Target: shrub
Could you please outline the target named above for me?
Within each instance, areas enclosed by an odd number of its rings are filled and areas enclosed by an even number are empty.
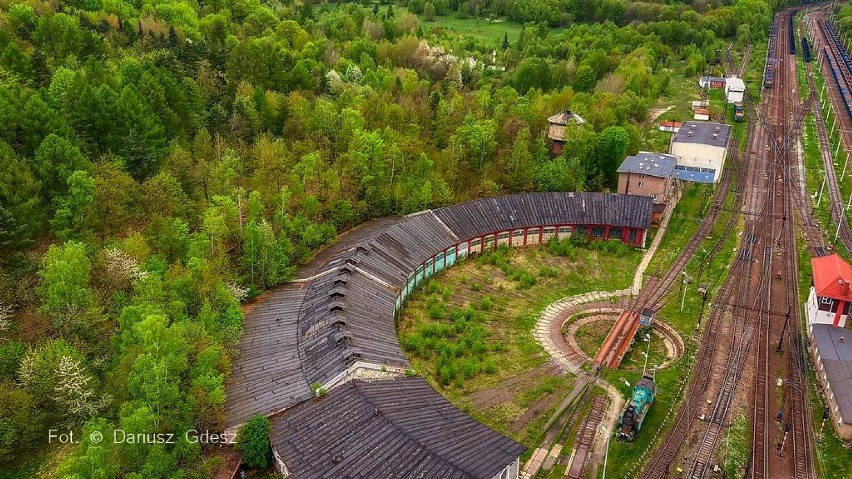
[[[546,266],[542,266],[539,271],[539,276],[543,278],[546,277],[554,278],[558,276],[558,270],[555,268],[548,267]]]
[[[470,287],[471,290],[475,292],[476,292],[480,291],[482,286],[481,285],[480,283],[472,283]]]
[[[488,296],[484,296],[486,297],[483,297],[480,303],[480,309],[483,311],[488,311],[492,308],[493,304],[493,303],[492,299]]]
[[[243,455],[243,462],[250,467],[264,469],[269,466],[271,453],[269,436],[270,422],[268,418],[264,416],[254,416],[245,423],[241,428],[237,437],[237,448]]]
[[[537,283],[537,279],[532,275],[528,273],[521,273],[519,283],[518,289],[528,289],[533,286]]]
[[[471,379],[478,374],[480,370],[480,366],[479,361],[475,358],[466,358],[461,361],[461,374],[464,379]]]
[[[435,302],[429,306],[428,311],[429,317],[433,319],[443,319],[446,313],[444,303]]]
[[[326,390],[322,385],[321,383],[317,382],[316,382],[311,385],[311,390],[314,396],[318,397],[322,397],[326,395],[327,391]]]
[[[438,378],[442,385],[446,386],[450,384],[455,376],[455,369],[454,365],[445,363],[437,368],[438,370]]]
[[[492,358],[486,358],[486,359],[483,364],[483,369],[486,374],[494,374],[496,371],[496,367],[494,362]]]

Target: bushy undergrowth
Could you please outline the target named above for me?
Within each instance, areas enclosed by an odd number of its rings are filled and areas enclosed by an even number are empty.
[[[455,307],[446,314],[444,303],[432,297],[430,301],[429,312],[433,319],[448,319],[447,323],[428,323],[403,338],[402,345],[406,352],[427,360],[434,359],[434,374],[445,387],[452,384],[460,388],[464,386],[464,381],[472,378],[481,373],[492,374],[497,370],[492,359],[486,357],[489,347],[486,341],[488,335],[482,323],[484,319],[483,313],[469,306],[463,309]],[[437,318],[433,316],[433,311],[441,311],[441,316]]]

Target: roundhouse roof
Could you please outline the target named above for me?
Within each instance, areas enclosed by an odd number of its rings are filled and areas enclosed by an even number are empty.
[[[417,477],[440,478],[492,478],[524,452],[524,447],[483,425],[455,407],[437,393],[421,377],[400,377],[396,379],[370,382],[357,380],[333,390],[325,397],[298,405],[284,415],[274,418],[270,437],[277,452],[285,458],[292,458],[287,463],[288,470],[295,479],[356,478],[396,478]]]
[[[271,291],[246,314],[244,333],[238,345],[240,353],[234,360],[227,388],[226,421],[229,427],[237,426],[256,414],[269,415],[284,411],[312,397],[311,384],[324,384],[346,372],[356,362],[403,367],[409,366],[397,340],[394,318],[397,297],[412,271],[436,253],[460,242],[488,233],[524,227],[548,225],[607,225],[645,229],[649,227],[653,201],[651,197],[598,193],[530,193],[482,199],[398,218],[382,219],[367,223],[346,234],[297,272],[300,279]],[[442,397],[427,384],[418,394],[431,396],[436,401]],[[474,450],[472,439],[459,439],[458,450]],[[302,460],[296,447],[284,462]],[[334,404],[336,394],[320,402]],[[414,423],[399,421],[396,426],[404,428]]]

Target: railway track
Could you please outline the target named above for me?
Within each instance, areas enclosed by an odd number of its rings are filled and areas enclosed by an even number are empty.
[[[811,30],[814,35],[813,42],[823,48],[814,49],[818,52],[823,51],[822,55],[817,55],[819,65],[829,72],[835,83],[826,80],[826,86],[830,86],[830,98],[836,106],[839,102],[843,109],[834,111],[846,111],[846,117],[850,115],[848,98],[852,98],[852,72],[847,61],[849,57],[834,35],[833,29],[823,16],[825,12],[815,12]],[[847,251],[852,251],[852,233],[845,212],[831,153],[831,146],[821,108],[815,106],[813,110],[816,122],[825,174],[825,179],[831,203],[830,217],[838,226],[835,232],[836,238],[846,247]],[[813,77],[809,73],[808,80],[813,101],[818,103]],[[813,255],[825,255],[828,250],[813,250],[812,243],[807,243]],[[848,147],[850,139],[845,132],[841,134],[843,141]],[[837,115],[841,125],[850,121],[842,115]],[[807,64],[808,72],[812,72],[812,66]]]
[[[693,430],[698,429],[698,442],[689,448],[685,477],[698,479],[708,476],[716,448],[727,424],[729,412],[747,364],[752,364],[754,377],[750,403],[752,430],[751,455],[747,475],[751,478],[785,477],[808,478],[812,473],[812,452],[804,439],[811,433],[808,421],[801,420],[793,432],[795,456],[788,475],[785,467],[770,459],[770,447],[773,443],[773,428],[769,415],[774,397],[770,392],[770,374],[773,357],[770,353],[770,337],[778,326],[771,318],[780,316],[773,308],[774,297],[783,296],[785,306],[796,303],[796,255],[793,205],[799,206],[804,220],[813,218],[801,194],[796,195],[794,170],[791,166],[790,146],[797,137],[808,106],[795,107],[789,103],[790,62],[778,57],[772,61],[775,87],[764,99],[761,110],[751,116],[759,120],[759,126],[749,140],[749,151],[756,156],[749,163],[746,182],[751,187],[743,199],[743,211],[746,215],[746,231],[730,271],[721,288],[711,313],[685,400],[668,434],[642,473],[643,478],[669,478],[668,472]],[[778,14],[773,31],[777,33],[776,55],[786,55],[789,50],[789,17]],[[790,393],[791,417],[802,416],[808,405],[799,388]],[[696,421],[704,398],[709,396],[712,407],[701,421]],[[727,352],[718,358],[714,354],[724,336],[730,337]],[[805,382],[791,367],[789,374],[795,384]],[[790,361],[802,366],[802,358],[791,354]],[[790,336],[801,338],[798,329],[790,328]],[[821,235],[814,233],[812,241],[819,241]],[[774,261],[777,254],[783,260]]]
[[[608,404],[606,396],[598,394],[592,398],[592,402],[590,410],[577,432],[575,446],[574,456],[569,469],[566,475],[567,479],[580,479],[585,476],[590,457],[594,452],[594,441]]]

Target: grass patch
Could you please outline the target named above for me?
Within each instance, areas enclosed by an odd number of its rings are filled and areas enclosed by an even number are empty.
[[[615,322],[614,318],[613,320],[605,320],[593,321],[583,325],[578,328],[575,334],[575,338],[581,350],[589,357],[595,357],[601,345]]]
[[[674,404],[680,397],[675,393],[680,386],[684,385],[687,379],[686,370],[688,370],[686,359],[681,358],[665,369],[658,371],[655,378],[658,386],[658,393],[634,442],[626,442],[613,438],[610,443],[609,455],[607,469],[607,477],[624,477],[629,474],[634,474],[638,473],[642,464],[641,457],[651,444],[655,442],[662,432],[661,428],[676,412],[673,408]],[[625,398],[629,398],[632,394],[633,385],[641,378],[641,367],[639,371],[610,370],[605,373],[604,378],[610,382]],[[600,469],[599,476],[604,472]]]
[[[726,430],[722,443],[720,454],[724,457],[723,464],[724,470],[728,477],[743,477],[746,471],[750,457],[751,447],[749,421],[745,410],[741,410],[736,416],[729,429]]]
[[[461,37],[472,37],[487,41],[495,46],[499,46],[505,35],[512,42],[517,41],[524,24],[503,18],[490,19],[484,17],[478,18],[471,16],[464,18],[460,18],[453,12],[446,15],[435,15],[432,21],[427,21],[422,15],[418,15],[422,28],[433,34],[440,35],[452,32]],[[401,15],[408,12],[407,7],[395,6],[396,15]],[[564,32],[564,28],[551,28],[552,33]]]
[[[684,190],[681,198],[676,206],[669,223],[665,238],[660,245],[649,265],[646,274],[653,276],[662,276],[675,261],[697,229],[701,220],[712,203],[713,185],[684,182]]]
[[[533,337],[532,329],[539,313],[551,302],[564,297],[591,291],[624,289],[631,284],[633,272],[641,259],[642,252],[610,242],[580,246],[566,242],[521,249],[503,248],[463,261],[433,277],[406,301],[399,318],[398,335],[413,367],[450,401],[484,423],[531,448],[540,441],[546,423],[560,402],[571,390],[574,377],[542,375],[533,370],[547,364],[549,357]],[[506,396],[492,404],[481,397],[493,391]],[[518,420],[532,408],[536,414],[527,422]],[[530,284],[524,283],[527,274],[536,280]],[[450,378],[448,368],[455,368],[455,374]],[[461,286],[462,282],[479,287]]]
[[[636,341],[634,345],[625,355],[619,368],[621,370],[641,373],[645,364],[645,354],[648,353],[647,369],[650,370],[657,366],[661,365],[667,360],[667,349],[663,338],[659,333],[655,332],[650,328],[641,328],[636,335]],[[645,341],[647,337],[651,337],[649,341]]]

